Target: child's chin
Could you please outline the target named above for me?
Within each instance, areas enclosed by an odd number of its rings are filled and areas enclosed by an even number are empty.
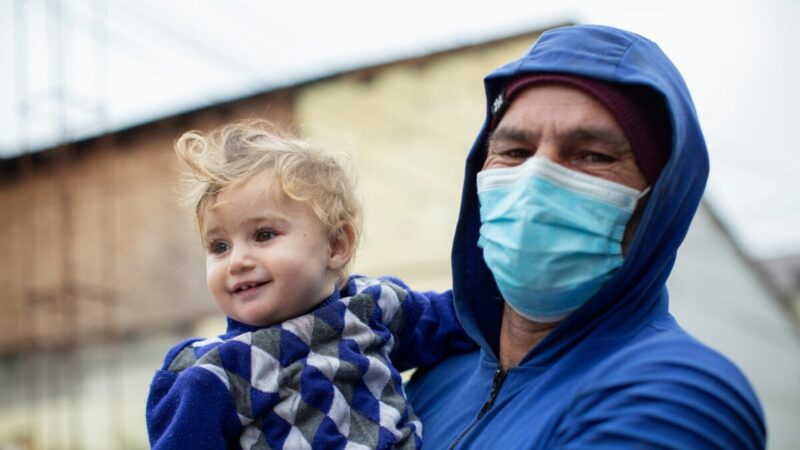
[[[243,323],[250,326],[257,327],[267,327],[277,322],[271,318],[253,317],[247,317],[246,320],[240,321]]]

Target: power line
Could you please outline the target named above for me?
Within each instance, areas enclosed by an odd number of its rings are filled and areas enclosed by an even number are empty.
[[[153,49],[159,54],[162,54],[168,46],[154,46],[145,40],[140,38],[139,34],[123,32],[123,27],[116,27],[112,25],[107,13],[102,17],[88,14],[84,11],[75,8],[73,4],[63,4],[75,14],[81,17],[90,27],[77,27],[78,31],[85,33],[91,33],[90,38],[94,41],[108,49],[112,41],[125,46],[130,49],[145,51],[147,56],[153,56]],[[159,73],[167,76],[171,75],[174,77],[175,73],[164,68],[160,64],[149,66],[153,68]],[[197,72],[182,65],[177,65],[177,69],[182,71],[186,77],[195,77]],[[213,104],[218,101],[200,92],[196,96],[208,104]],[[108,67],[108,61],[106,58],[103,63],[106,68]],[[101,36],[106,37],[102,41],[98,41]],[[167,55],[171,60],[174,55],[169,54]]]
[[[214,61],[222,67],[227,68],[233,72],[238,73],[243,72],[248,76],[258,79],[263,78],[263,75],[259,69],[251,65],[231,56],[226,52],[207,45],[202,41],[169,28],[151,19],[130,8],[124,3],[118,3],[117,5],[127,12],[129,17],[133,17],[150,28],[150,29],[171,39],[172,42],[181,46],[203,57],[208,60]]]

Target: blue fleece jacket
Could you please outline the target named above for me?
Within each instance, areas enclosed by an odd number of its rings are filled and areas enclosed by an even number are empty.
[[[353,275],[342,291],[337,290],[311,312],[269,327],[252,327],[229,319],[228,333],[216,338],[186,340],[170,350],[161,369],[154,375],[147,404],[146,417],[151,446],[156,449],[288,448],[419,449],[421,426],[406,402],[398,369],[430,365],[449,352],[469,350],[475,346],[464,334],[455,317],[451,294],[423,293],[412,291],[399,280],[392,278],[374,279]]]
[[[468,156],[460,212],[452,254],[454,293],[457,313],[468,334],[480,344],[481,350],[448,358],[430,370],[418,371],[408,388],[409,398],[425,427],[426,448],[524,449],[589,448],[756,449],[765,446],[765,428],[760,404],[743,374],[727,359],[688,335],[670,315],[665,284],[703,193],[708,173],[707,151],[688,89],[675,67],[653,42],[629,32],[601,26],[573,26],[546,31],[524,57],[495,71],[486,78],[487,119]],[[500,372],[497,356],[503,301],[477,244],[480,222],[475,178],[483,163],[492,103],[509,77],[536,72],[561,72],[618,83],[646,85],[662,95],[671,118],[672,146],[669,160],[655,185],[623,265],[591,300],[561,323],[507,373]]]

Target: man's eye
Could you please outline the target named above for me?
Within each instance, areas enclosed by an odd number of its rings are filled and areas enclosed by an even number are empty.
[[[527,159],[532,156],[533,156],[534,152],[530,150],[526,149],[518,148],[513,148],[503,152],[503,155],[509,158],[516,159]]]
[[[229,248],[228,244],[222,241],[215,241],[207,244],[208,252],[217,255],[227,252]]]
[[[259,229],[261,230],[257,230],[254,237],[257,242],[262,242],[267,241],[275,237],[276,233],[270,230],[264,229]]]
[[[579,155],[578,159],[582,162],[593,164],[608,164],[615,161],[615,158],[609,155],[602,153],[591,151]]]

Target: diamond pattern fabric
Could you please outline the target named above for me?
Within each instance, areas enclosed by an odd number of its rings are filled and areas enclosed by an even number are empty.
[[[179,375],[190,369],[200,369],[217,378],[229,392],[242,428],[238,443],[245,449],[275,449],[348,448],[352,449],[393,448],[411,449],[420,447],[422,426],[405,400],[401,378],[389,358],[405,327],[404,303],[409,297],[407,291],[391,281],[352,276],[347,290],[354,294],[325,304],[309,313],[270,327],[245,332],[226,339],[216,338],[195,341],[186,346],[173,358],[167,369]]]

